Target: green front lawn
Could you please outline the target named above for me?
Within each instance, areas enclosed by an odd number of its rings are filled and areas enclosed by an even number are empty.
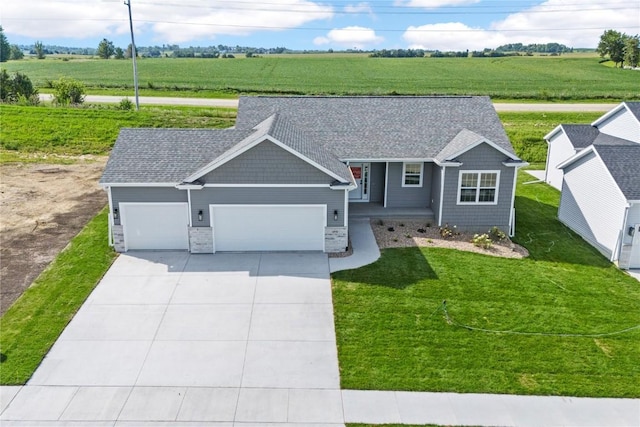
[[[107,243],[107,210],[105,209],[90,222],[57,257],[0,319],[0,385],[23,384],[28,380],[60,334],[112,263],[116,255]]]
[[[560,193],[543,184],[522,185],[533,178],[521,172],[516,205],[518,225],[516,241],[529,249],[531,257],[520,260],[505,259],[440,248],[385,249],[380,260],[367,267],[333,274],[334,304],[342,387],[351,389],[411,390],[550,395],[640,397],[640,327],[625,333],[599,337],[562,335],[611,333],[640,325],[640,284],[608,262],[597,252],[555,219]],[[527,334],[497,333],[466,329],[458,324],[494,331],[510,331]],[[442,307],[442,300],[446,300],[448,320]]]

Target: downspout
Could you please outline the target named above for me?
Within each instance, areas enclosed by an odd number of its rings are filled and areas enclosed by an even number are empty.
[[[387,206],[387,201],[388,183],[389,167],[389,163],[387,160],[385,168],[385,185],[384,196],[383,207],[386,208]]]
[[[345,194],[344,199],[344,216],[343,223],[344,227],[348,227],[349,203],[348,195],[349,191],[350,190],[345,189],[344,194]]]
[[[509,237],[513,237],[515,234],[515,200],[516,188],[518,173],[518,168],[517,165],[514,169],[513,182],[511,202],[510,208],[509,223]]]
[[[445,176],[445,172],[446,166],[442,164],[441,169],[441,173],[440,194],[439,208],[438,223],[438,227],[442,226],[443,205],[444,201],[444,190]]]
[[[108,213],[108,244],[110,247],[114,247],[113,234],[113,228],[114,224],[113,213],[113,205],[111,192],[111,188],[110,186],[105,189],[107,191],[108,199],[109,212]]]

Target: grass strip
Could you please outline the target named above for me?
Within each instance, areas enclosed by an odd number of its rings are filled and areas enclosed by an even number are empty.
[[[527,247],[531,255],[525,259],[506,259],[440,248],[417,248],[385,249],[379,261],[369,266],[332,275],[336,329],[342,388],[357,389],[491,393],[604,397],[639,397],[640,330],[606,337],[560,337],[553,334],[594,334],[618,331],[640,324],[640,288],[637,281],[618,269],[556,219],[559,192],[545,184],[523,184],[534,179],[521,172],[516,199],[517,227],[516,241]],[[448,314],[459,323],[489,330],[549,334],[551,336],[534,336],[473,331],[448,323],[442,308],[442,300],[447,300]]]
[[[85,227],[56,258],[0,319],[0,385],[16,385],[26,383],[56,340],[115,259],[116,255],[107,243],[107,211],[105,208],[101,213],[92,219]]]

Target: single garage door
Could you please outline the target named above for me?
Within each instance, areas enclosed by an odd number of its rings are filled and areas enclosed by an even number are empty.
[[[214,233],[214,241],[215,251],[302,251],[307,250],[324,251],[324,230],[326,222],[326,205],[211,205],[210,209]]]
[[[189,248],[188,233],[188,203],[120,203],[120,207],[126,250],[184,250]]]

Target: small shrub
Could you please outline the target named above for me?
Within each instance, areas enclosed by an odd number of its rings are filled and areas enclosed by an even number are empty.
[[[406,234],[405,236],[408,240],[409,239],[412,237],[410,234]]]
[[[476,247],[480,247],[484,249],[488,249],[492,247],[493,243],[488,234],[484,233],[486,234],[474,234],[472,241],[472,242]]]
[[[426,225],[427,228],[430,228],[431,227],[431,223],[429,222],[427,222]]]
[[[398,242],[398,239],[396,238],[393,239],[394,242]]]
[[[417,232],[420,233],[425,233],[426,231],[425,229],[421,228],[417,229]]]
[[[450,238],[452,238],[460,233],[457,232],[457,228],[454,224],[454,226],[449,226],[449,224],[445,224],[445,226],[440,228],[439,230],[441,237],[446,238],[444,239]]]
[[[377,223],[379,224],[377,225],[384,226],[384,221],[382,219],[378,219]]]
[[[85,98],[85,87],[83,83],[77,80],[76,80],[63,77],[53,83],[54,94],[53,95],[53,102],[57,105],[79,105],[83,103]]]
[[[120,102],[117,109],[127,111],[133,110],[134,106],[134,104],[132,101],[125,97]]]
[[[494,241],[500,241],[504,240],[508,237],[507,236],[502,230],[495,226],[490,229],[488,233],[490,238]]]
[[[388,227],[387,231],[388,230],[390,232],[391,232],[395,231],[394,227]]]
[[[404,227],[405,226],[404,223],[400,223],[399,225],[400,227]]]

